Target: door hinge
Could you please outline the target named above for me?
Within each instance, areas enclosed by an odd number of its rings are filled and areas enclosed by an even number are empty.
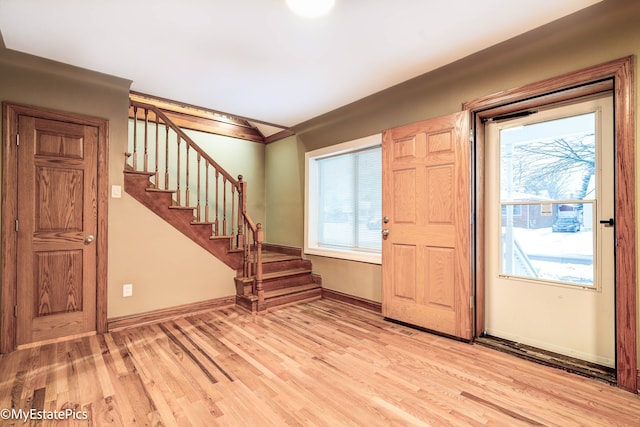
[[[18,146],[20,145],[20,141],[19,134],[17,134],[16,137],[16,145]]]
[[[474,308],[475,300],[473,295],[471,295],[470,298],[470,307],[473,308]]]
[[[469,134],[469,142],[472,143],[473,143],[474,139],[474,132],[472,129]]]
[[[18,232],[19,230],[19,222],[17,218],[15,221],[15,231]]]
[[[18,315],[18,306],[16,305],[14,305],[14,317],[16,317],[17,319]]]

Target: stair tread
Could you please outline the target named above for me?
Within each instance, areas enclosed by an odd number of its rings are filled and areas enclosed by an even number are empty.
[[[309,284],[299,285],[285,288],[277,289],[269,291],[265,291],[265,299],[275,298],[276,297],[298,293],[310,290],[318,289],[322,288],[317,284],[311,283]]]
[[[300,256],[290,255],[284,254],[276,252],[272,252],[262,251],[262,262],[265,263],[271,262],[301,260]]]
[[[172,205],[168,207],[170,208],[168,209],[185,210],[193,210],[197,208],[195,207],[184,206],[176,205]]]
[[[125,168],[124,173],[135,175],[139,175],[154,176],[155,174],[155,172],[149,172],[133,170],[129,170],[126,169]]]
[[[312,270],[304,268],[294,268],[296,269],[291,269],[278,271],[274,272],[266,273],[263,274],[263,280],[268,279],[284,277],[297,275],[304,274],[311,274]]]
[[[174,190],[159,189],[151,187],[149,187],[145,189],[145,191],[159,193],[164,193],[173,194],[177,192]]]
[[[216,224],[214,222],[200,221],[195,220],[190,222],[192,223],[190,224],[195,225],[212,225]]]
[[[219,239],[230,239],[234,236],[230,235],[213,235],[208,238],[212,240]]]

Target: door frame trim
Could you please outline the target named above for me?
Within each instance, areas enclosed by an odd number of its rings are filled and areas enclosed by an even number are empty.
[[[98,131],[97,164],[97,231],[96,248],[97,252],[96,277],[96,333],[103,333],[107,331],[107,281],[108,217],[107,213],[108,203],[108,120],[75,113],[63,112],[36,107],[3,102],[2,108],[3,112],[2,187],[2,214],[1,225],[2,265],[0,297],[0,353],[7,353],[16,349],[16,331],[17,325],[14,309],[17,304],[17,234],[15,230],[15,221],[17,217],[17,162],[18,156],[17,147],[18,117],[22,115],[96,127]]]
[[[470,112],[474,128],[473,143],[475,153],[473,209],[476,215],[475,228],[475,296],[476,300],[475,321],[475,336],[481,336],[484,330],[485,305],[484,296],[484,176],[484,127],[481,118],[493,115],[558,102],[613,89],[615,118],[615,213],[616,221],[615,234],[617,245],[615,253],[616,279],[616,368],[618,386],[634,393],[638,392],[636,332],[636,243],[634,146],[635,142],[634,73],[634,56],[629,56],[530,84],[463,103],[463,109]]]

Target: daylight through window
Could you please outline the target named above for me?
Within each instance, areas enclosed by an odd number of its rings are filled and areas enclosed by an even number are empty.
[[[305,247],[307,253],[378,263],[380,259],[381,245],[381,150],[379,135],[307,153],[307,241]]]

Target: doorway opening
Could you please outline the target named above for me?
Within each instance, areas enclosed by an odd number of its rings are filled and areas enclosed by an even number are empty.
[[[485,164],[486,176],[485,199],[485,251],[487,255],[485,275],[485,335],[546,351],[609,368],[615,367],[614,285],[615,281],[614,260],[613,104],[611,93],[600,96],[529,111],[523,117],[503,119],[488,119],[485,125]]]
[[[607,347],[614,350],[601,358],[609,360],[605,363],[596,357],[598,363],[615,370],[615,380],[618,386],[637,394],[635,227],[635,209],[633,96],[632,57],[617,60],[465,103],[463,107],[471,112],[474,123],[474,199],[475,317],[474,335],[476,339],[483,336],[488,329],[503,327],[494,322],[493,295],[486,277],[502,276],[511,292],[516,288],[559,289],[567,293],[593,296],[602,290],[605,281],[613,284],[613,321],[590,320],[596,328],[614,328]],[[491,178],[487,165],[491,156],[490,143],[486,137],[489,122],[510,122],[514,127],[518,120],[528,120],[522,112],[550,110],[550,106],[573,104],[578,100],[613,92],[613,132],[614,136],[612,154],[613,170],[613,215],[600,218],[594,208],[599,208],[599,202],[564,194],[555,198],[533,194],[544,199],[526,198],[522,200],[513,197],[516,189],[512,184],[512,197],[503,199],[499,194],[491,200]],[[591,225],[591,239],[603,239],[602,234],[611,233],[614,243],[613,280],[599,278],[602,271],[592,267],[579,274],[553,276],[546,273],[555,269],[543,268],[543,275],[535,265],[550,261],[545,254],[535,254],[532,248],[523,248],[522,230],[516,230],[514,221],[519,211],[521,219],[527,210],[534,210],[535,227],[547,216],[550,222],[548,238],[540,246],[556,249],[554,233],[568,236],[586,235],[585,220]],[[592,245],[593,254],[579,254],[596,262],[604,256]],[[547,304],[535,312],[539,318],[546,318]],[[496,232],[489,236],[487,230],[495,218],[493,225]],[[544,350],[558,354],[558,348],[552,345]],[[492,238],[493,244],[496,254],[486,248]],[[505,341],[521,341],[505,335]],[[521,299],[518,290],[512,298]],[[610,218],[614,220],[610,228],[608,223]],[[525,233],[536,232],[526,228]],[[559,258],[556,252],[551,260]],[[600,220],[606,220],[607,224],[600,224]],[[546,325],[547,331],[555,327]],[[501,254],[503,248],[508,255]],[[534,347],[541,347],[536,341]],[[595,189],[595,180],[591,188]]]

